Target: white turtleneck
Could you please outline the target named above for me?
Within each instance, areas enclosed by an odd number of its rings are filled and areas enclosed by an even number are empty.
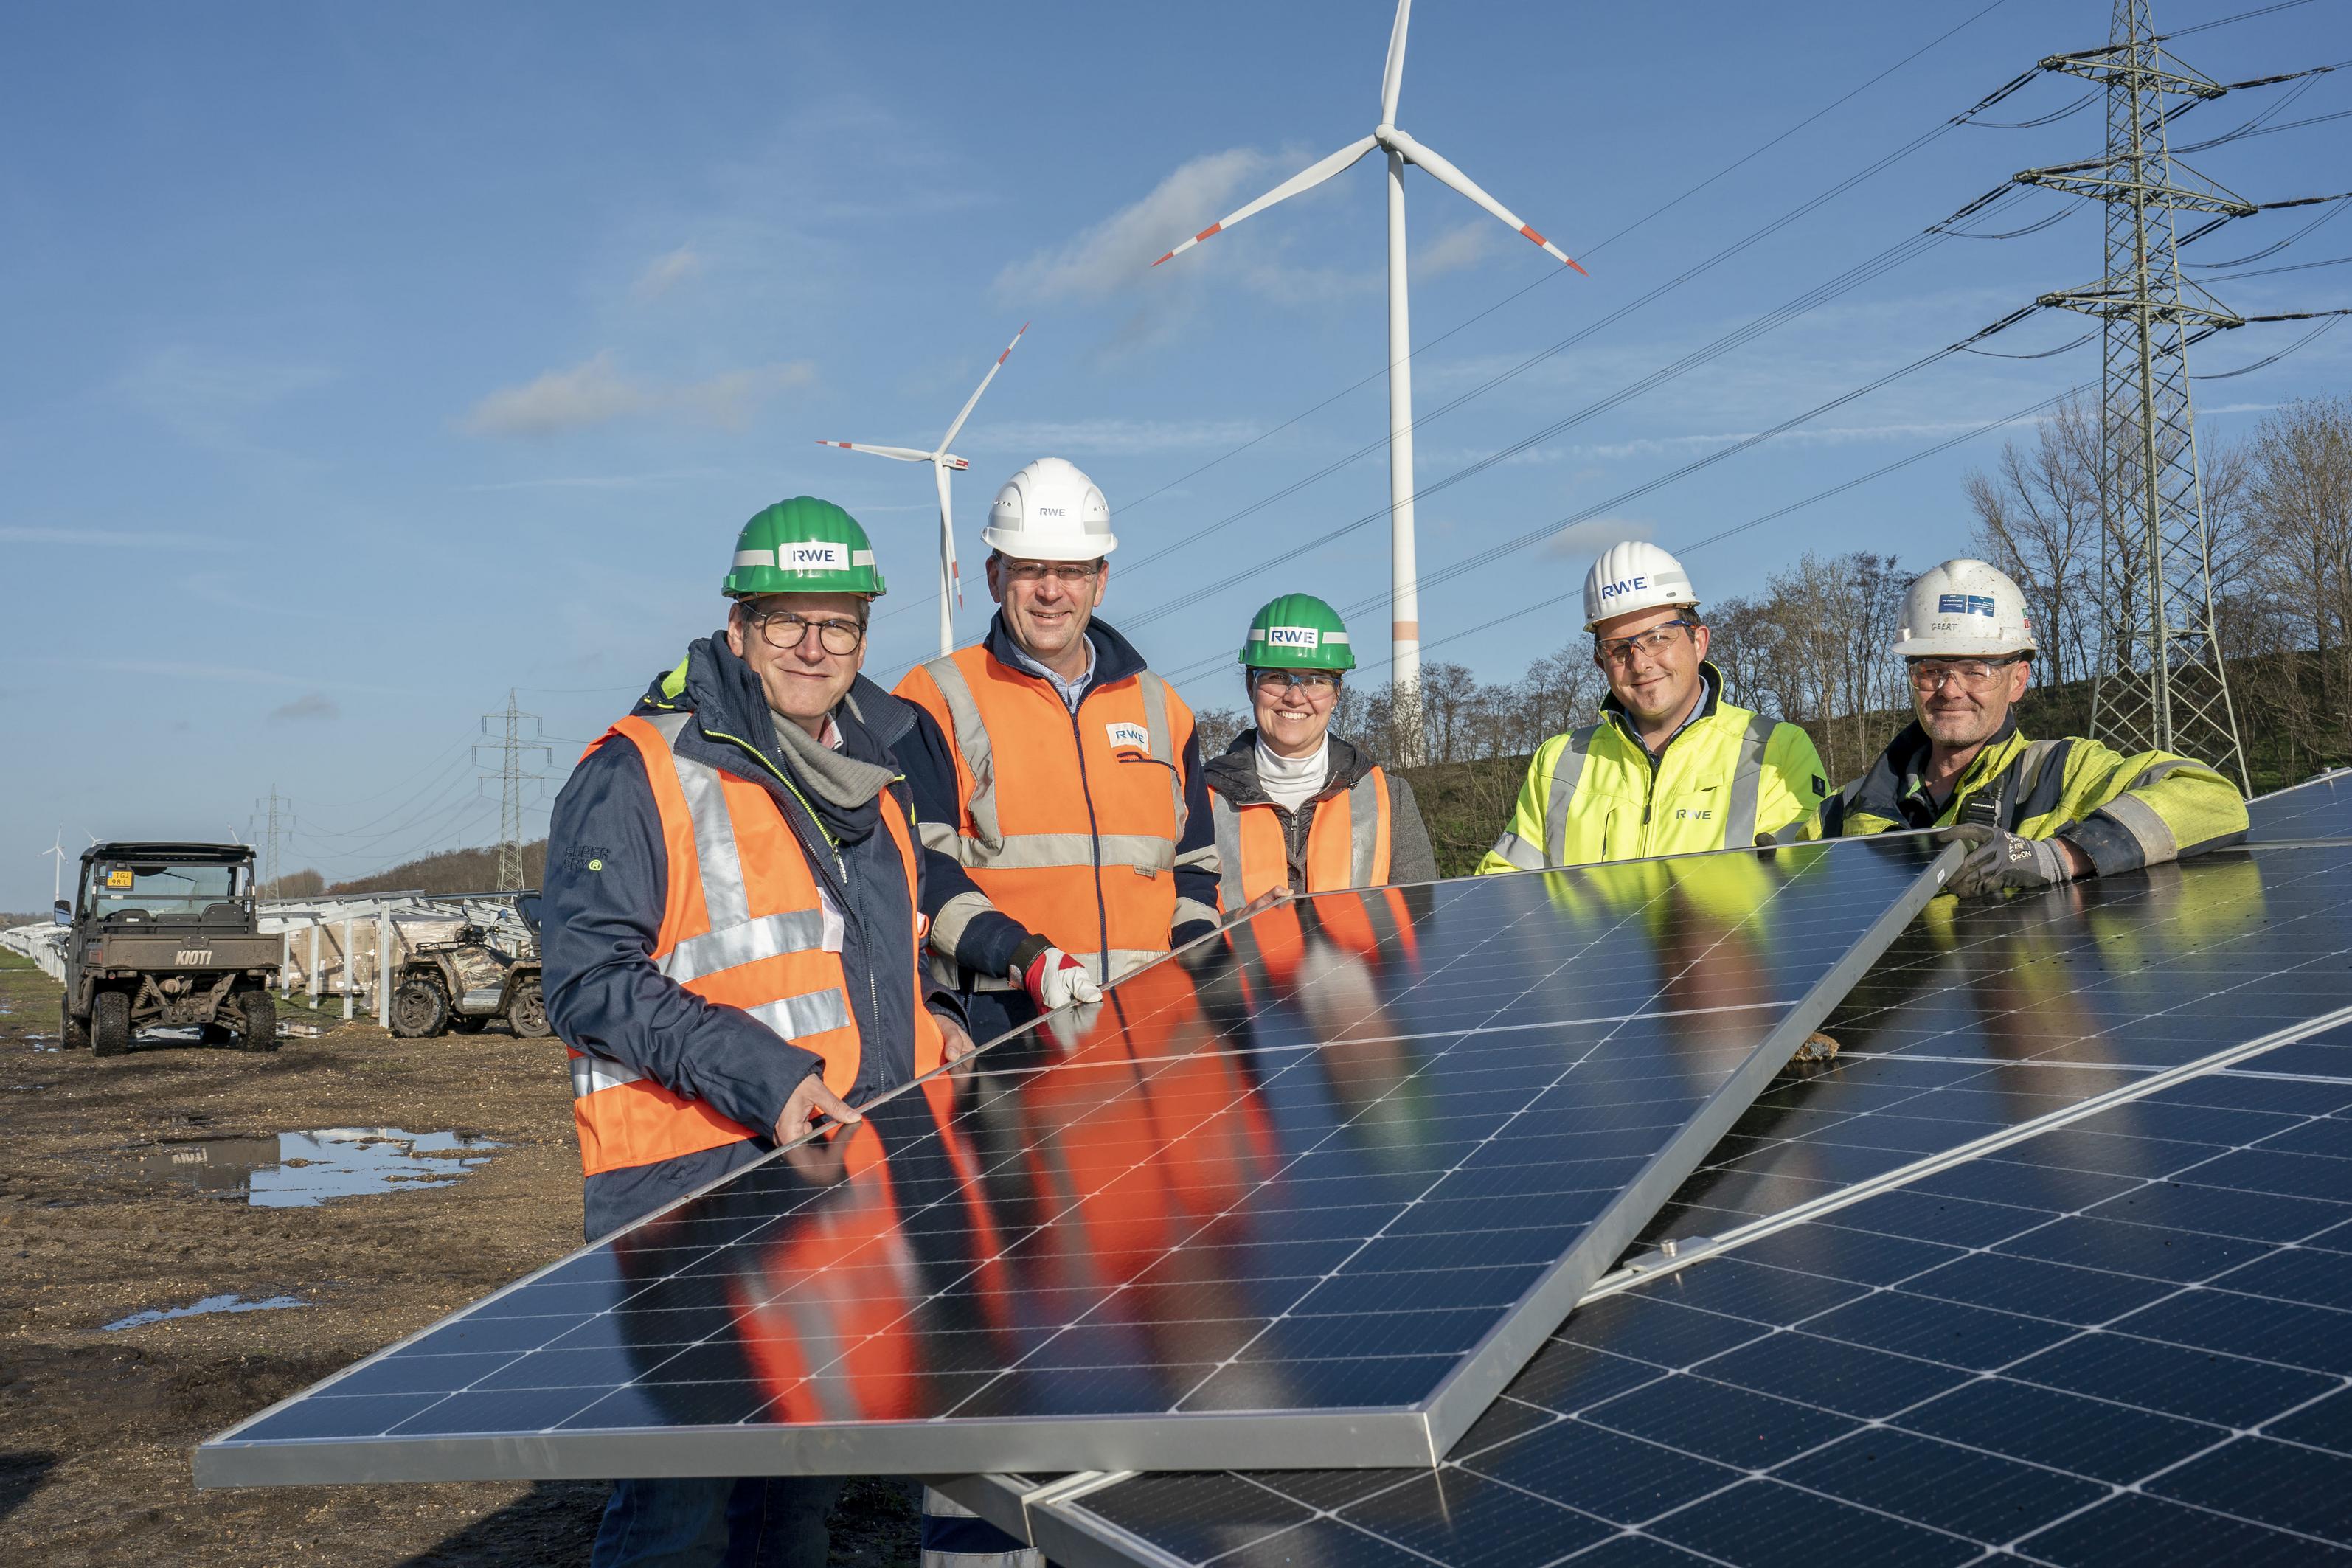
[[[1328,773],[1328,733],[1314,752],[1298,759],[1286,758],[1269,749],[1261,735],[1255,742],[1255,761],[1260,784],[1267,797],[1286,810],[1295,813],[1305,802],[1320,793]]]

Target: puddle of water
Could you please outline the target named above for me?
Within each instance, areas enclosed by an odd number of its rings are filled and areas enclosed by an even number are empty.
[[[152,1309],[134,1313],[103,1326],[102,1331],[115,1331],[135,1328],[158,1321],[220,1312],[239,1312],[305,1307],[308,1303],[297,1298],[282,1296],[263,1300],[247,1300],[233,1292],[205,1298],[190,1305],[167,1309]]]
[[[245,1194],[252,1206],[314,1206],[332,1197],[448,1185],[506,1145],[488,1139],[446,1131],[420,1134],[396,1129],[326,1129],[259,1137],[212,1138],[168,1143],[135,1158],[142,1173],[200,1193]]]

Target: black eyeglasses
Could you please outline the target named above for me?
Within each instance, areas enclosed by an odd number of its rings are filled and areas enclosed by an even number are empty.
[[[817,631],[823,651],[836,656],[846,656],[858,650],[866,629],[856,620],[834,618],[810,620],[786,611],[746,612],[746,617],[769,647],[779,651],[791,651],[802,646],[812,627]]]

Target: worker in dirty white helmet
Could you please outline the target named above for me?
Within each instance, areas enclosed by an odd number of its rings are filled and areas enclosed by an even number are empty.
[[[1272,891],[1303,894],[1437,879],[1433,847],[1410,785],[1331,729],[1344,675],[1358,664],[1343,620],[1328,603],[1312,595],[1294,593],[1270,601],[1255,615],[1239,655],[1255,722],[1206,768],[1221,868],[1223,905],[1229,915]]]
[[[1220,864],[1192,711],[1128,640],[1095,616],[1106,595],[1116,539],[1104,491],[1071,462],[1046,457],[1020,468],[997,492],[983,533],[987,585],[999,608],[982,642],[913,668],[896,689],[936,721],[897,752],[913,791],[925,843],[955,857],[976,886],[934,911],[929,938],[935,972],[958,986],[976,1039],[985,1043],[1045,1014],[1100,1001],[1105,987],[1218,926]],[[1019,1542],[933,1491],[924,1499],[923,1558],[934,1568],[966,1563],[1005,1568]]]
[[[585,1232],[593,1241],[639,1220],[808,1133],[815,1118],[857,1122],[857,1104],[972,1049],[953,996],[927,983],[920,949],[923,854],[891,747],[919,716],[860,675],[870,603],[885,591],[867,535],[841,507],[803,496],[761,510],[740,530],[722,591],[730,603],[725,629],[701,640],[585,753],[554,805],[541,913],[548,1018],[567,1047],[583,1172]],[[818,1568],[826,1561],[825,1515],[844,1482],[837,1477],[618,1479],[592,1552],[596,1568],[747,1562]]]
[[[1720,670],[1707,659],[1711,636],[1688,574],[1671,552],[1645,542],[1629,540],[1601,552],[1583,585],[1586,627],[1593,636],[1593,657],[1610,689],[1597,722],[1546,741],[1533,757],[1509,826],[1476,868],[1481,875],[1757,845],[1811,819],[1828,787],[1816,748],[1802,729],[1727,701]]]
[[[2090,738],[2029,740],[2019,727],[2013,708],[2030,685],[2036,643],[2021,589],[2009,576],[1982,561],[1957,558],[1936,566],[1911,584],[1892,651],[1906,664],[1916,721],[1898,734],[1866,773],[1825,802],[1819,819],[1827,836],[1942,826],[1971,850],[1945,889],[1964,897],[2035,889],[2174,860],[2236,839],[2249,826],[2241,792],[2216,770],[2194,760],[2154,750],[2126,757]]]

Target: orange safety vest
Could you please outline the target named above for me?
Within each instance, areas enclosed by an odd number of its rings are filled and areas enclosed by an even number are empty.
[[[1309,826],[1305,859],[1306,894],[1382,885],[1390,880],[1391,840],[1390,799],[1381,770],[1375,765],[1345,793],[1318,802]],[[1211,799],[1221,865],[1221,890],[1228,915],[1259,896],[1288,887],[1289,867],[1286,835],[1277,808],[1266,801],[1235,806],[1211,784]]]
[[[635,744],[641,755],[660,817],[668,866],[664,910],[651,959],[664,976],[710,1003],[740,1008],[799,1047],[819,1056],[826,1086],[844,1095],[856,1083],[862,1051],[839,950],[839,917],[827,915],[816,879],[796,835],[764,786],[747,777],[676,753],[671,745],[690,714],[624,717],[586,754],[617,739]],[[749,1129],[628,1066],[567,1044],[583,1165],[585,1175],[649,1164],[769,1134],[770,1129]],[[944,1043],[910,972],[915,995],[915,1068],[919,1075],[941,1064]],[[918,877],[912,836],[898,812],[886,808],[880,814],[901,856],[910,890]],[[926,924],[909,899],[915,952],[919,952]]]
[[[1006,666],[977,645],[910,670],[895,694],[924,708],[940,725],[955,752],[961,819],[957,825],[924,824],[926,843],[958,858],[995,909],[1073,954],[1108,983],[1169,951],[1177,900],[1173,872],[1187,818],[1182,756],[1194,730],[1192,712],[1158,676],[1149,672],[1088,689],[1075,716],[1047,681]],[[1002,984],[999,977],[982,976],[980,985]]]

